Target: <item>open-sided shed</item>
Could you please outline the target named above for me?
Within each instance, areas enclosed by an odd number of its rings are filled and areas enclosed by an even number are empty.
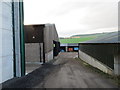
[[[78,43],[61,43],[60,46],[61,52],[77,52],[78,50]]]
[[[115,74],[119,75],[120,73],[120,47],[120,32],[116,32],[109,34],[102,37],[97,38],[93,40],[90,40],[85,42],[79,43],[79,58],[81,58],[81,59],[86,61],[88,63],[102,70],[107,73],[112,74],[114,73]]]
[[[53,59],[55,55],[56,56],[57,56],[59,52],[59,45],[60,45],[57,32],[54,24],[39,24],[37,25],[25,25],[25,50],[26,54],[25,52],[26,61],[29,62],[42,62],[44,63],[48,61]]]

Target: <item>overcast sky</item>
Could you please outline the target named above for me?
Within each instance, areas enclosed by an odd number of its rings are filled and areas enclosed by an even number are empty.
[[[37,24],[54,23],[56,26],[56,28],[60,37],[66,37],[77,34],[84,34],[93,33],[117,31],[118,29],[118,1],[120,0],[24,0],[24,11],[25,17],[24,15],[25,20],[24,24]]]

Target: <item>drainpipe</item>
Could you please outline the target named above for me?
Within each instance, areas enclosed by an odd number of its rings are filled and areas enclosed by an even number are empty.
[[[21,50],[21,76],[24,76],[25,74],[25,47],[24,34],[24,22],[23,24],[24,20],[23,5],[23,1],[21,2],[19,2],[19,6],[20,16],[20,42],[21,46],[20,44]]]
[[[15,45],[15,31],[14,27],[15,29],[14,20],[14,1],[12,0],[12,23],[13,27],[12,25],[13,31],[13,58],[14,68],[13,66],[14,73],[14,77],[16,77],[16,58]]]

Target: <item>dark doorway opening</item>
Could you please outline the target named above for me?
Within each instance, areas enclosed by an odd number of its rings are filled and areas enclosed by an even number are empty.
[[[60,42],[54,41],[53,40],[54,47],[53,51],[54,49],[53,54],[53,56],[57,56],[59,54],[60,50]]]

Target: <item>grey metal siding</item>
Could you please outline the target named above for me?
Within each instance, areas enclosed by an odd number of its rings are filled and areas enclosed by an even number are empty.
[[[18,77],[22,76],[21,75],[21,60],[20,47],[20,25],[19,18],[20,20],[19,16],[20,17],[19,13],[20,15],[19,6],[19,2],[14,2],[14,29],[15,33],[14,31],[15,35],[15,75]]]
[[[41,49],[41,53],[39,49],[36,50],[39,50],[35,52],[35,50],[33,53],[39,52],[40,55],[36,54],[38,55],[36,56],[39,61],[40,59],[38,58],[43,58],[41,59],[43,62],[48,61],[50,60],[48,59],[53,59],[53,52],[54,46],[53,41],[55,41],[59,42],[58,35],[54,24],[39,24],[41,25],[37,24],[39,25],[25,25],[25,37],[26,49],[26,57],[28,61],[30,58],[28,60],[27,56],[28,57],[31,55],[27,55],[27,53],[31,53],[32,53],[32,51],[30,52],[29,49],[32,50],[32,49],[31,48],[34,47],[34,45],[30,48],[30,47],[27,46],[31,46],[26,44],[31,43],[32,46],[33,42],[35,45],[35,43],[39,45],[40,44],[40,47],[39,48]],[[42,42],[43,45],[41,45]],[[32,60],[35,61],[37,60]],[[44,58],[44,61],[43,60]]]
[[[58,35],[54,24],[46,24],[45,26],[44,33],[44,37],[45,49],[45,53],[50,52],[52,49],[53,51],[53,41],[59,41]]]
[[[82,51],[91,56],[95,58],[101,62],[105,64],[111,68],[114,69],[114,54],[118,53],[118,49],[120,46],[120,45],[116,44],[80,44],[80,46],[79,46],[81,51]]]

